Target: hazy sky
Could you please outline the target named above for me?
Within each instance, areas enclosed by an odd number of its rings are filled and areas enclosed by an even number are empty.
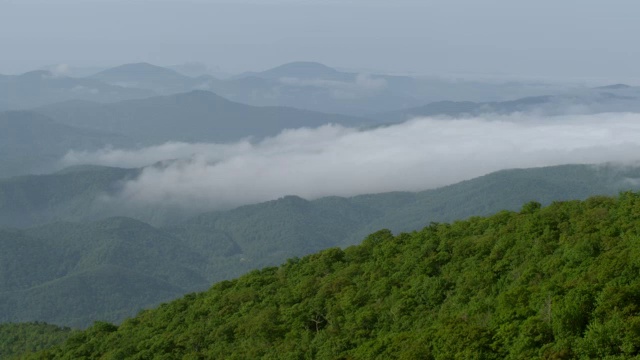
[[[540,0],[530,1],[506,0],[390,0],[222,1],[196,1],[20,0],[0,0],[0,73],[18,73],[48,64],[63,63],[79,66],[106,66],[129,62],[146,61],[161,65],[198,61],[229,71],[259,70],[296,60],[320,61],[332,66],[434,74],[447,73],[500,73],[531,76],[594,77],[640,77],[640,48],[636,45],[640,27],[640,2],[631,0]]]

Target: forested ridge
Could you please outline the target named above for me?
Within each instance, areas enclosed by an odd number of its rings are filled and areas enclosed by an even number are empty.
[[[65,327],[58,327],[54,325],[43,323],[34,322],[32,323],[8,323],[0,324],[0,359],[4,359],[16,356],[25,352],[41,350],[63,342],[73,333],[72,329]]]
[[[280,264],[288,258],[310,254],[331,247],[344,247],[360,243],[368,234],[386,227],[394,233],[421,229],[431,221],[448,222],[476,215],[488,215],[504,209],[516,210],[531,199],[547,205],[555,200],[582,199],[598,194],[616,194],[622,189],[638,189],[640,168],[615,165],[564,165],[555,167],[501,171],[442,188],[415,193],[403,192],[363,195],[350,198],[328,197],[309,201],[295,196],[287,196],[273,201],[240,207],[232,210],[208,212],[170,226],[152,226],[146,222],[120,216],[76,223],[64,221],[24,229],[0,228],[0,322],[19,322],[40,321],[85,329],[96,320],[118,323],[140,311],[195,291],[203,291],[216,282],[237,277],[252,270]],[[140,170],[82,166],[67,169],[56,174],[16,178],[0,182],[0,223],[4,221],[17,225],[16,221],[75,220],[84,216],[111,216],[107,204],[91,200],[116,187],[119,181],[134,176]],[[147,217],[164,210],[157,208],[146,212]]]
[[[384,229],[367,237],[362,244],[344,249],[332,248],[301,258],[290,259],[282,266],[253,271],[235,280],[219,282],[206,292],[190,294],[180,299],[143,312],[118,326],[101,322],[84,331],[73,334],[64,344],[33,355],[27,358],[64,359],[100,358],[105,359],[237,358],[297,359],[310,358],[333,359],[448,359],[452,358],[509,359],[629,358],[640,355],[640,193],[625,192],[616,197],[593,197],[583,201],[555,202],[546,208],[530,201],[518,212],[503,211],[489,217],[477,217],[451,223],[434,223],[420,231],[395,235]]]

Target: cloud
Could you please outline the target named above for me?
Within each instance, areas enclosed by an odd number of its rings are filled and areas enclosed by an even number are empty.
[[[290,77],[284,77],[279,79],[280,83],[292,86],[303,86],[324,88],[330,91],[332,97],[339,99],[351,99],[369,96],[383,90],[387,87],[387,81],[383,78],[375,78],[368,74],[358,74],[353,82],[321,79],[305,79]]]
[[[286,130],[277,136],[254,143],[245,140],[234,144],[198,144],[172,143],[136,150],[107,149],[91,153],[70,152],[63,161],[66,165],[88,163],[118,166],[142,166],[168,159],[182,159],[146,168],[138,178],[125,184],[119,199],[141,204],[176,205],[202,209],[225,208],[274,199],[286,195],[297,195],[310,199],[332,195],[346,196],[391,191],[418,191],[450,184],[502,169],[535,167],[574,163],[635,162],[640,158],[640,114],[609,114],[564,116],[539,118],[531,115],[516,114],[508,116],[490,116],[451,120],[425,118],[391,126],[362,130],[329,125],[314,129]]]
[[[54,77],[64,77],[69,76],[70,72],[71,72],[70,68],[68,64],[57,64],[50,70]]]

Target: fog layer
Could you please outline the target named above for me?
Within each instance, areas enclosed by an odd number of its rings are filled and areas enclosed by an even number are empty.
[[[640,114],[597,114],[537,118],[532,115],[490,116],[455,120],[423,118],[392,126],[363,130],[328,125],[315,129],[286,130],[277,136],[255,143],[246,141],[230,144],[202,144],[172,143],[136,150],[107,149],[91,153],[70,152],[62,161],[64,165],[91,164],[131,167],[147,166],[163,160],[176,160],[146,168],[138,178],[125,184],[119,199],[137,203],[187,206],[201,208],[225,208],[268,200],[291,194],[310,199],[332,195],[346,196],[399,190],[418,191],[454,183],[502,169],[535,167],[575,163],[634,162],[640,157]]]

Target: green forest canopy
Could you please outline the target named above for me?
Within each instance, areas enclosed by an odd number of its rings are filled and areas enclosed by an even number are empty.
[[[519,212],[503,211],[489,217],[477,217],[448,224],[434,223],[420,231],[395,236],[385,230],[370,234],[362,244],[344,249],[333,248],[299,259],[290,259],[284,265],[251,272],[235,280],[218,283],[206,292],[190,294],[180,299],[143,312],[118,326],[100,322],[85,331],[74,334],[64,344],[34,355],[30,358],[63,359],[99,358],[108,359],[236,358],[296,359],[311,358],[336,359],[437,359],[460,358],[497,359],[554,358],[626,358],[640,355],[640,193],[625,192],[616,197],[593,197],[585,201],[556,202],[545,208],[534,202],[526,203]]]
[[[34,322],[32,323],[8,323],[0,324],[0,359],[4,359],[21,354],[28,351],[35,351],[44,349],[63,342],[74,332],[69,328],[64,328],[44,323]]]

